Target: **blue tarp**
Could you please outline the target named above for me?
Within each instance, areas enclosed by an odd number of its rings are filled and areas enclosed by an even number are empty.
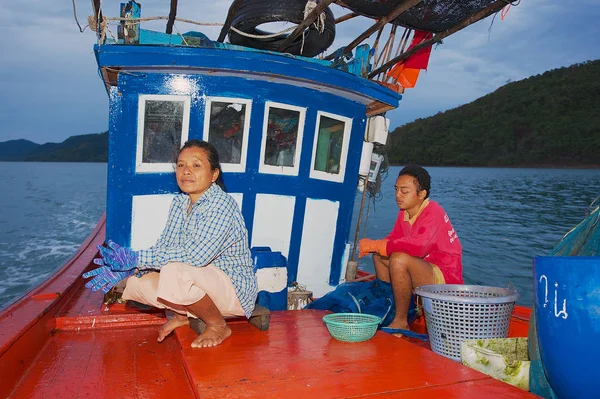
[[[600,256],[600,208],[596,206],[584,220],[565,235],[554,247],[550,252],[548,256]],[[558,397],[549,384],[542,363],[539,349],[538,334],[536,322],[536,312],[534,306],[531,313],[528,338],[529,354],[531,362],[530,369],[530,392],[547,399],[557,399]]]
[[[364,313],[378,316],[383,320],[379,327],[385,327],[393,320],[395,313],[394,299],[391,284],[378,279],[372,281],[344,283],[340,285],[333,291],[314,301],[305,307],[309,309],[329,310],[335,313]],[[408,319],[409,324],[415,320],[416,316],[416,307],[413,295],[409,308]]]

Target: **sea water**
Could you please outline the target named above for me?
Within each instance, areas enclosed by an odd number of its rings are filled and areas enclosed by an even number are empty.
[[[10,163],[0,162],[0,309],[5,306],[45,280],[52,272],[63,265],[76,251],[81,243],[93,229],[105,209],[107,165],[103,163]]]
[[[473,168],[428,167],[432,179],[431,198],[443,206],[457,231],[463,247],[465,283],[504,286],[511,284],[522,294],[519,303],[532,306],[532,256],[545,255],[564,234],[584,218],[587,207],[600,193],[600,170]],[[0,275],[0,308],[4,307],[41,282],[70,258],[93,228],[105,209],[107,164],[100,163],[0,163]],[[392,228],[398,212],[393,187],[400,167],[391,167],[376,201],[369,200],[368,220],[364,209],[360,237],[384,238]],[[353,241],[361,194],[357,193],[349,241]],[[360,268],[373,271],[370,258],[362,258]]]

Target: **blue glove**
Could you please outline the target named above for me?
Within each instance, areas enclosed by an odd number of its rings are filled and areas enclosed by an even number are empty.
[[[122,271],[113,271],[106,265],[83,274],[83,278],[95,277],[85,284],[85,287],[90,289],[95,292],[101,289],[103,293],[107,293],[112,288],[122,280],[132,275],[136,270]]]
[[[94,263],[100,266],[107,266],[114,271],[127,271],[135,269],[137,267],[138,261],[137,253],[128,248],[120,246],[109,239],[108,244],[109,249],[99,245],[98,249],[103,259],[94,259]]]

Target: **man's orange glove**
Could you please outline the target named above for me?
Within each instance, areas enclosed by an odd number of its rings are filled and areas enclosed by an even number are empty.
[[[359,258],[363,257],[369,253],[379,253],[379,255],[386,257],[388,256],[387,251],[387,247],[388,239],[376,240],[365,238],[359,241]]]

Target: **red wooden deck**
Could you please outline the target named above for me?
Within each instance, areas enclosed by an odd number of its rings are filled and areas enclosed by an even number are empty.
[[[272,312],[270,330],[262,332],[244,321],[231,322],[233,335],[221,345],[215,348],[193,349],[189,346],[195,335],[189,328],[183,326],[161,344],[156,342],[157,325],[164,321],[160,314],[143,314],[116,307],[110,311],[86,309],[83,316],[61,314],[56,321],[66,329],[55,332],[45,345],[29,370],[9,398],[172,398],[254,398],[307,397],[330,398],[367,397],[487,398],[522,398],[529,394],[442,357],[419,345],[379,332],[371,340],[361,343],[343,343],[331,338],[322,322],[323,311]],[[87,294],[78,299],[86,301],[92,296],[100,303],[101,295]],[[76,307],[81,309],[79,301],[75,301]]]
[[[374,397],[480,398],[487,397],[519,398],[529,396],[525,392],[500,382],[403,339],[379,331],[371,340],[360,343],[344,343],[331,338],[321,319],[326,312],[306,310],[294,312],[273,312],[270,330],[262,333],[246,323],[239,323],[233,326],[234,335],[220,346],[203,351],[188,348],[195,336],[193,332],[183,328],[176,332],[182,347],[182,354],[189,374],[200,398],[246,398],[269,397],[273,398],[292,397],[323,398]]]
[[[272,312],[269,331],[260,331],[245,321],[230,322],[234,334],[221,345],[213,348],[191,349],[190,344],[196,335],[187,327],[182,327],[160,344],[156,340],[158,326],[166,320],[161,312],[144,313],[119,305],[108,308],[102,305],[102,296],[83,289],[83,280],[78,277],[89,264],[95,253],[94,245],[103,240],[103,225],[99,225],[83,249],[47,284],[36,289],[27,297],[0,313],[0,397],[23,398],[276,398],[284,397],[317,398],[397,397],[412,398],[521,398],[534,396],[431,352],[425,344],[379,332],[371,340],[360,343],[343,343],[331,338],[321,319],[325,311],[306,311]],[[511,325],[511,336],[527,336],[527,310],[519,309]]]

